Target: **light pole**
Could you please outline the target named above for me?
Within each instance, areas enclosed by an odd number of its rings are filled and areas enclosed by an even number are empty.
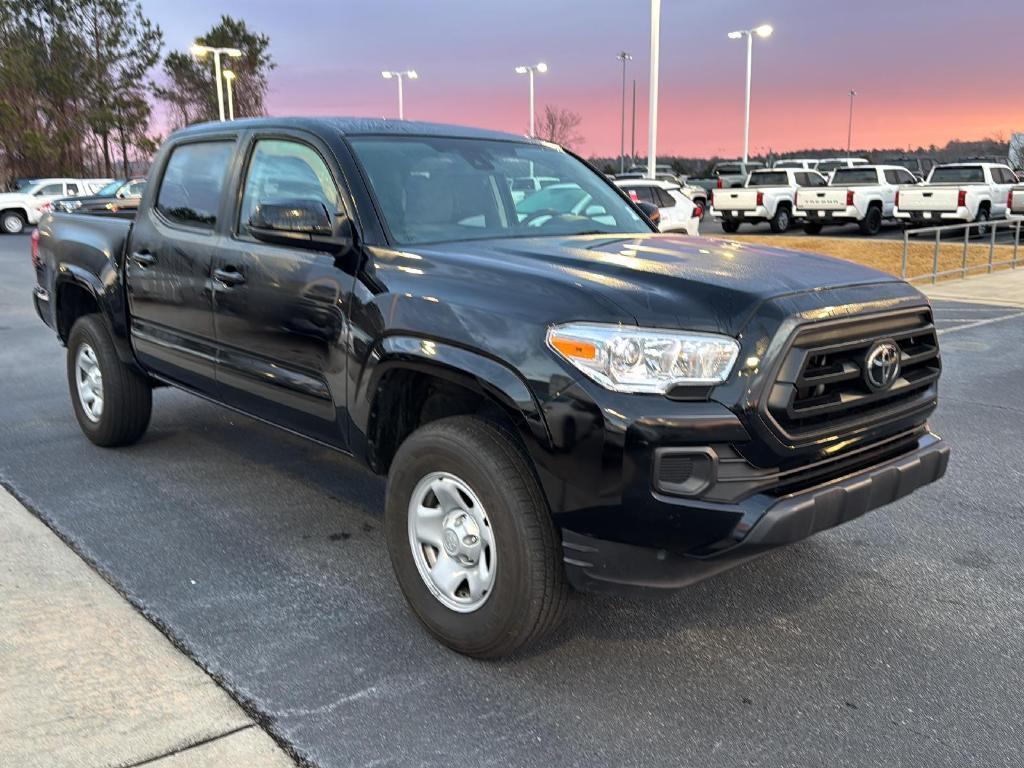
[[[851,151],[852,131],[852,127],[854,104],[854,99],[857,94],[856,91],[851,89],[849,93],[850,100],[849,109],[848,136],[847,149],[847,156],[849,156]]]
[[[534,65],[524,65],[515,67],[516,74],[528,74],[529,78],[529,135],[531,138],[535,136],[535,94],[534,77],[536,73],[544,73],[548,71],[548,67],[545,62],[540,62]]]
[[[233,83],[236,77],[234,72],[230,70],[225,70],[222,72],[227,84],[228,119],[232,121],[235,119],[234,114],[233,89]]]
[[[232,58],[238,58],[242,56],[242,52],[239,48],[205,46],[197,43],[191,47],[192,54],[197,58],[201,58],[207,54],[212,52],[214,58],[215,72],[215,77],[217,88],[219,118],[222,123],[225,119],[224,99],[221,64],[221,55],[226,55]]]
[[[658,83],[660,48],[660,20],[661,0],[651,0],[650,45],[650,82],[649,115],[648,166],[648,178],[655,179],[656,165],[657,118],[658,110]]]
[[[389,79],[396,78],[398,83],[398,104],[399,108],[398,112],[399,120],[404,120],[404,104],[403,81],[406,78],[413,80],[418,79],[418,73],[414,70],[407,70],[405,71],[382,71],[381,74],[384,79]]]
[[[622,62],[622,87],[621,110],[620,149],[620,173],[625,171],[625,155],[624,151],[625,121],[626,97],[626,63],[634,58],[626,51],[621,51],[616,58]]]
[[[728,39],[740,39],[746,36],[747,42],[745,104],[744,138],[743,149],[743,163],[746,164],[748,159],[750,102],[752,62],[752,47],[754,34],[764,39],[772,35],[773,29],[772,25],[764,24],[753,29],[728,32]]]

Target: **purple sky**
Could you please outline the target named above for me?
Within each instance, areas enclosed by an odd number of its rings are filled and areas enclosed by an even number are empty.
[[[988,0],[983,4],[946,0],[815,0],[663,0],[659,153],[730,156],[741,152],[745,42],[726,39],[726,32],[767,22],[776,26],[771,39],[755,41],[750,145],[752,152],[846,145],[848,89],[857,89],[853,147],[939,145],[951,138],[980,138],[1024,130],[1024,99],[1020,94],[1024,57],[1024,0]],[[551,70],[537,79],[537,106],[551,104],[581,113],[585,155],[616,155],[619,142],[621,68],[614,55],[623,48],[633,54],[628,77],[637,79],[637,150],[646,148],[649,57],[649,3],[644,0],[420,0],[361,2],[318,0],[143,0],[145,12],[163,27],[168,47],[184,49],[224,13],[245,19],[252,29],[269,34],[277,68],[271,76],[268,109],[273,114],[396,116],[396,83],[380,79],[380,70],[415,68],[422,78],[406,88],[406,117],[526,132],[528,121],[527,79],[512,72],[515,65],[545,61]]]

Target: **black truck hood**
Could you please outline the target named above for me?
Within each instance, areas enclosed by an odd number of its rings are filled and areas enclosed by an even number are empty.
[[[736,335],[764,301],[794,294],[821,292],[823,304],[835,300],[834,292],[825,297],[828,290],[846,286],[899,282],[894,276],[838,259],[735,241],[673,235],[655,234],[623,236],[593,235],[566,237],[512,238],[449,243],[420,250],[428,258],[457,257],[468,260],[500,264],[500,269],[532,274],[538,279],[556,279],[597,291],[643,325],[723,332]]]

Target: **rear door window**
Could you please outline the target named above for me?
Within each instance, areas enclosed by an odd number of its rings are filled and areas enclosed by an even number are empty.
[[[655,188],[655,190],[658,200],[659,207],[664,208],[669,208],[676,205],[676,201],[666,190],[659,188]]]
[[[173,150],[164,172],[158,192],[156,208],[163,217],[174,223],[211,230],[216,224],[226,173],[235,144],[226,140],[183,144]]]

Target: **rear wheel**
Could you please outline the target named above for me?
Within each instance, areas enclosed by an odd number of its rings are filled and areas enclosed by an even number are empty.
[[[560,544],[541,489],[514,437],[491,423],[470,415],[432,421],[412,434],[398,449],[388,477],[385,524],[389,552],[399,585],[417,617],[436,638],[458,652],[480,658],[495,658],[509,655],[540,638],[559,623],[568,595]]]
[[[27,222],[23,215],[17,211],[5,211],[0,217],[0,229],[7,234],[20,234],[24,229],[27,224]]]
[[[820,222],[806,222],[803,226],[804,232],[809,235],[816,235],[821,233],[823,226]]]
[[[738,231],[740,223],[735,220],[723,219],[721,223],[722,228],[724,232],[729,233],[735,233]]]
[[[859,223],[860,233],[870,236],[875,236],[880,232],[882,223],[882,212],[880,208],[876,206],[872,206],[868,210],[864,218]]]
[[[83,432],[94,444],[106,447],[125,445],[135,442],[143,435],[149,424],[152,403],[150,383],[146,378],[121,361],[117,354],[108,330],[100,317],[94,314],[80,317],[73,325],[67,344],[67,373],[70,392],[76,417]]]
[[[791,212],[787,206],[779,205],[774,215],[769,222],[772,233],[784,233],[789,229],[791,222]]]
[[[986,208],[980,208],[974,220],[977,224],[977,234],[980,236],[986,236],[989,232],[990,211]]]

